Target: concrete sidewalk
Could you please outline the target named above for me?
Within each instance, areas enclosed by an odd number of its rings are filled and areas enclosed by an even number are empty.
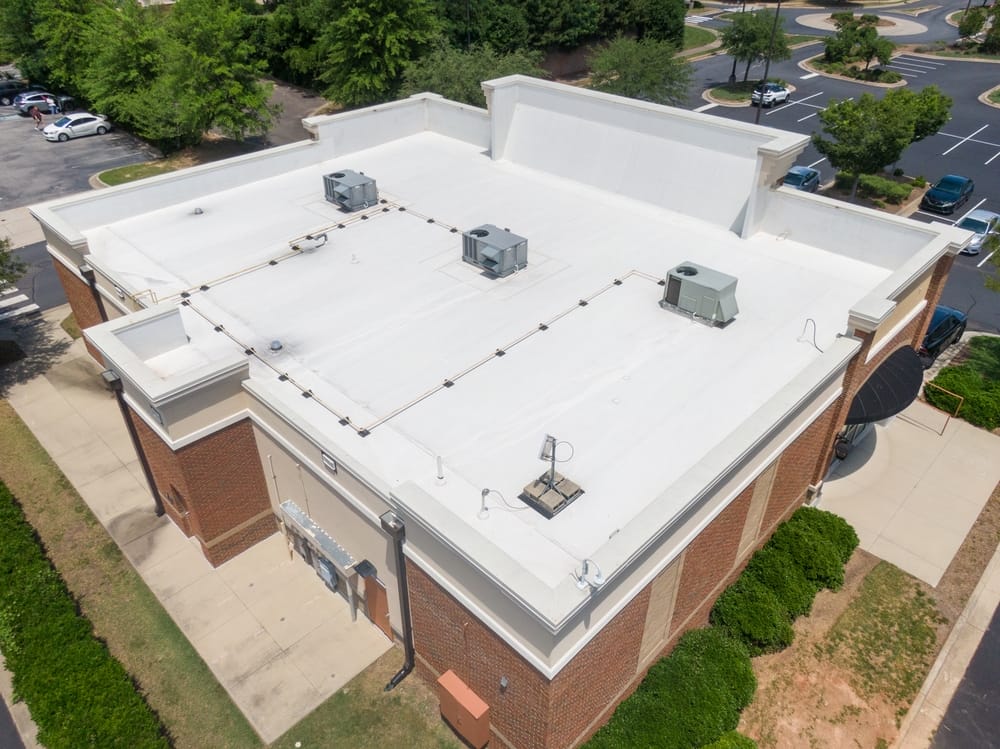
[[[292,554],[280,533],[214,570],[204,558],[196,541],[187,538],[168,518],[154,515],[153,501],[112,394],[101,386],[98,365],[88,356],[81,339],[71,343],[57,323],[70,312],[67,306],[47,312],[38,324],[47,324],[50,336],[63,339],[64,347],[42,373],[10,387],[7,399],[93,511],[264,741],[273,742],[392,646],[389,640],[361,614],[352,622],[348,602],[328,590],[312,568]]]
[[[0,212],[0,239],[6,238],[11,240],[11,248],[19,248],[45,240],[40,225],[29,212],[28,208],[24,207]]]

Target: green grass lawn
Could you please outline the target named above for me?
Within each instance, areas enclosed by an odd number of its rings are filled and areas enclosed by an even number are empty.
[[[865,696],[881,695],[905,712],[917,694],[938,652],[938,625],[944,622],[933,599],[929,597],[915,580],[892,564],[881,562],[866,577],[857,595],[833,625],[822,647],[837,660],[844,662],[854,675],[852,686]]]
[[[924,394],[929,403],[947,412],[952,413],[973,424],[991,430],[1000,428],[1000,338],[977,336],[968,341],[963,360],[953,365],[944,367],[931,383],[938,387],[925,387]],[[984,246],[984,252],[989,252],[990,248]]]
[[[264,745],[211,672],[93,514],[6,400],[0,400],[0,478],[21,503],[26,517],[37,532],[49,556],[93,626],[96,635],[106,641],[109,651],[122,663],[167,728],[175,749],[253,749]],[[348,747],[355,749],[396,746],[420,749],[457,749],[461,747],[440,720],[433,691],[412,673],[394,692],[384,693],[381,688],[402,663],[402,653],[395,647],[272,745],[284,749],[301,740],[303,747]]]
[[[715,98],[724,101],[749,103],[752,91],[757,82],[756,80],[749,80],[745,82],[739,80],[732,84],[726,84],[710,89],[710,94]]]
[[[988,99],[993,102],[1000,104],[1000,88],[997,88],[988,95]]]
[[[178,160],[168,158],[160,160],[118,167],[104,172],[98,176],[101,181],[110,186],[118,185],[174,171],[185,165]]]
[[[684,28],[683,50],[691,49],[709,44],[715,40],[716,36],[714,33],[708,30],[694,26],[686,25]]]

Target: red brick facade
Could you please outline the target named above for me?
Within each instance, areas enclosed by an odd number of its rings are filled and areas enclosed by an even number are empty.
[[[81,330],[100,323],[103,321],[91,288],[83,279],[73,273],[60,262],[53,258],[52,262],[68,300],[77,323]],[[89,342],[85,340],[86,348],[93,358],[103,365],[103,358],[100,354]]]
[[[251,425],[248,419],[237,422],[175,452],[133,411],[131,415],[163,501],[165,511],[184,532],[197,538],[207,559],[216,567],[272,534],[277,530]]]

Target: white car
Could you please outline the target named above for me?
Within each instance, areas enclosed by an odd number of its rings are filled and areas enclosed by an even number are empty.
[[[1000,215],[990,211],[977,209],[970,212],[959,221],[956,226],[974,233],[974,237],[967,247],[961,250],[961,254],[972,255],[978,255],[988,237],[1000,233]]]
[[[94,134],[103,135],[111,129],[111,123],[102,115],[96,115],[86,112],[77,112],[63,116],[43,129],[43,133],[48,141],[66,141],[72,138]]]
[[[751,103],[768,107],[781,103],[786,103],[790,97],[790,91],[785,86],[772,82],[762,83],[756,85],[751,94]]]

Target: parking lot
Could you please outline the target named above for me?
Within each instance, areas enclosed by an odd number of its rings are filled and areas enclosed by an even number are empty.
[[[65,142],[49,142],[36,130],[30,117],[17,115],[11,108],[3,108],[0,112],[0,176],[0,211],[6,211],[89,189],[88,181],[90,176],[110,168],[149,160],[157,155],[153,149],[127,133],[114,130],[103,136],[93,136],[75,139]],[[58,117],[45,115],[45,125]]]
[[[996,85],[1000,75],[997,65],[953,59],[938,59],[903,53],[894,58],[892,65],[906,80],[908,87],[916,91],[933,83],[954,100],[950,120],[938,133],[908,147],[897,166],[910,176],[922,176],[932,183],[945,174],[958,174],[970,177],[977,183],[973,198],[952,217],[916,211],[910,218],[920,221],[956,222],[969,210],[980,208],[1000,213],[1000,111],[977,100],[980,94]],[[795,51],[791,60],[771,65],[769,77],[783,79],[795,87],[789,103],[762,110],[759,123],[807,135],[822,129],[818,114],[833,100],[855,99],[866,92],[880,98],[886,90],[843,80],[829,78],[807,71],[798,63],[822,52],[822,44],[813,44]],[[989,268],[986,256],[958,256],[941,301],[969,313],[971,329],[1000,332],[1000,294],[984,289],[983,276]],[[713,106],[702,100],[700,91],[727,81],[732,62],[728,56],[720,55],[694,63],[696,85],[688,102],[689,108],[730,119],[753,122],[757,108]],[[825,182],[833,178],[834,170],[811,144],[800,157],[798,163],[819,169]],[[751,67],[750,80],[763,77],[763,63]]]

